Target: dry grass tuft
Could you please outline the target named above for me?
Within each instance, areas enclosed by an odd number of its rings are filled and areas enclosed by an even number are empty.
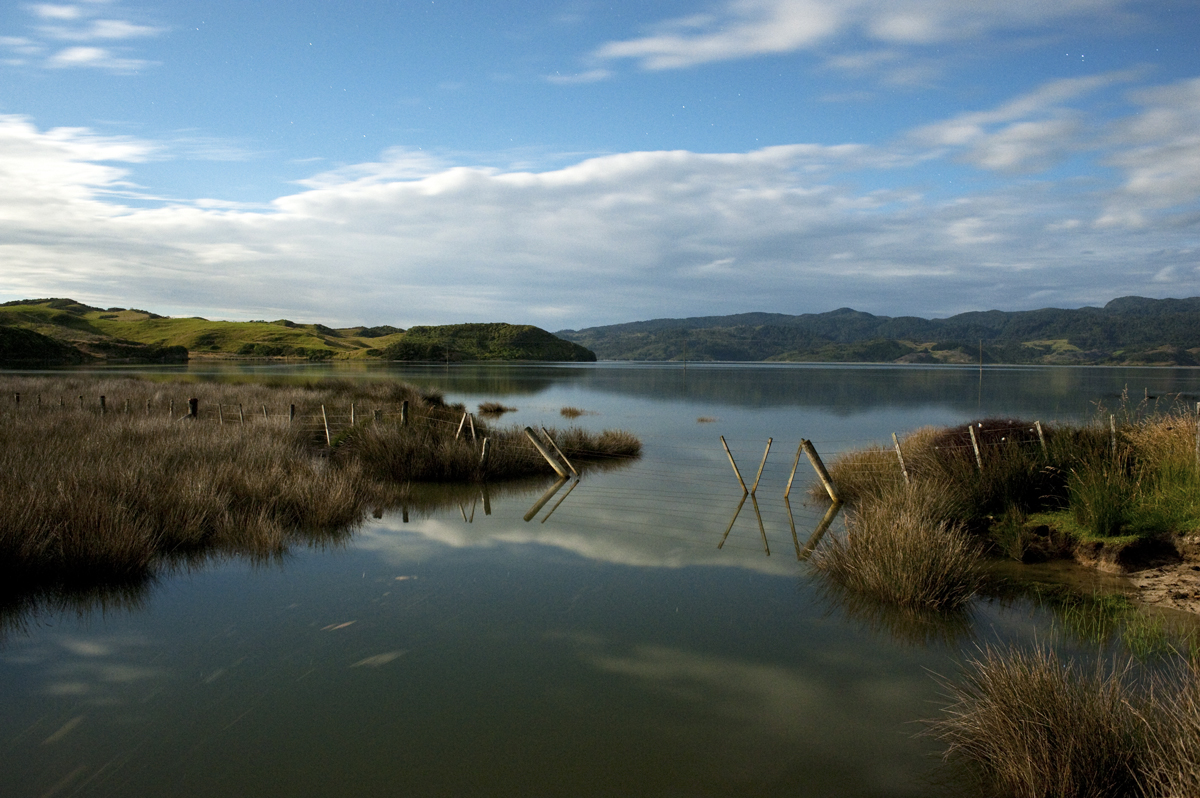
[[[999,651],[988,648],[968,662],[959,681],[945,683],[953,702],[931,726],[930,733],[948,745],[945,757],[971,763],[981,777],[1007,795],[1023,798],[1054,796],[1086,798],[1112,798],[1143,795],[1141,777],[1155,768],[1151,762],[1151,729],[1143,719],[1144,704],[1130,687],[1129,668],[1115,668],[1088,673],[1048,649]]]
[[[947,485],[925,481],[908,490],[902,485],[862,498],[856,507],[848,512],[846,538],[829,537],[816,552],[812,560],[815,566],[832,580],[848,590],[902,607],[918,609],[953,609],[963,606],[978,589],[982,577],[979,565],[981,549],[960,526],[952,522],[956,499]]]
[[[518,408],[507,406],[497,402],[490,401],[478,404],[478,412],[483,415],[498,417],[506,413],[515,412]]]

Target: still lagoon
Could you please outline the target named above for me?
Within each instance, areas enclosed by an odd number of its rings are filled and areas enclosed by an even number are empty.
[[[840,600],[799,556],[826,508],[808,499],[814,472],[802,460],[789,505],[782,499],[800,439],[809,438],[825,458],[927,425],[951,425],[990,416],[1077,422],[1129,399],[1195,402],[1200,393],[1200,369],[987,368],[702,364],[479,365],[372,367],[199,364],[144,373],[157,380],[399,379],[443,391],[452,402],[498,401],[517,408],[501,424],[627,429],[642,439],[645,453],[635,463],[591,473],[529,515],[552,481],[454,491],[433,490],[421,505],[367,516],[348,538],[263,563],[231,559],[164,576],[143,590],[62,604],[51,598],[10,609],[0,630],[0,794],[7,796],[645,795],[650,796],[932,796],[961,794],[953,772],[941,766],[939,745],[919,732],[943,704],[938,680],[984,644],[1044,640],[1055,625],[1049,612],[1019,598],[980,597],[964,618],[914,631],[882,612]],[[747,478],[756,472],[768,439],[774,439],[756,497],[735,516],[742,494],[718,437],[723,435]],[[559,416],[563,406],[586,411],[571,423]]]

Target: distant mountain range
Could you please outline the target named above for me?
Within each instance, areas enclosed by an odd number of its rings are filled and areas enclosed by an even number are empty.
[[[1035,364],[1200,365],[1200,297],[1160,300],[1129,296],[1115,299],[1103,306],[1069,310],[1050,308],[1018,312],[990,311],[968,312],[942,319],[879,316],[847,308],[816,314],[751,313],[679,319],[662,319],[555,332],[558,337],[581,344],[604,360],[958,363],[994,363]]]
[[[0,304],[0,366],[79,364],[98,362],[180,362],[200,358],[300,358],[309,360],[358,359],[425,361],[465,361],[512,360],[593,362],[596,358],[592,352],[531,325],[493,324],[469,324],[413,327],[406,330],[389,326],[334,329],[320,324],[301,324],[289,320],[237,322],[208,320],[201,318],[168,318],[143,310],[120,308],[99,309],[67,298],[21,300]]]

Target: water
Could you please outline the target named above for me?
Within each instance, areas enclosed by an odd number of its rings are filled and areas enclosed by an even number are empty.
[[[442,510],[368,518],[346,546],[294,551],[277,564],[229,562],[162,579],[144,595],[101,600],[82,611],[46,609],[12,619],[0,646],[0,794],[17,796],[594,795],[932,796],[958,794],[919,721],[937,713],[940,690],[930,673],[952,674],[963,653],[990,640],[1030,640],[1046,631],[1047,616],[1026,604],[981,600],[958,622],[911,627],[875,608],[840,604],[797,557],[825,508],[803,505],[814,474],[802,459],[789,510],[782,497],[800,437],[810,438],[825,457],[927,424],[952,424],[987,415],[1075,421],[1127,394],[1133,397],[1200,393],[1200,372],[1184,369],[987,368],[982,377],[974,369],[731,365],[588,365],[406,368],[191,366],[188,379],[400,378],[438,388],[470,407],[490,399],[520,408],[503,422],[562,427],[561,406],[590,411],[574,422],[590,428],[627,428],[643,438],[645,457],[627,467],[589,475],[564,499],[565,487],[528,522],[522,520],[550,482],[488,493],[469,490],[447,496]],[[753,479],[768,437],[775,438],[757,495],[760,517],[747,502],[718,549],[742,494],[717,436],[724,435],[746,478]]]

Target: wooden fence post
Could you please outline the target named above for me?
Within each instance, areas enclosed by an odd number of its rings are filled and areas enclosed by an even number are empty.
[[[356,410],[355,403],[352,402],[350,406],[350,424],[352,427],[356,425]]]
[[[103,394],[99,398],[101,416],[106,414],[106,398]]]
[[[471,434],[472,441],[476,441],[477,439],[476,433],[473,422],[473,415],[468,413],[467,418],[469,427]]]
[[[408,422],[409,408],[409,404],[408,400],[404,400],[401,405],[401,411],[400,420],[401,426],[407,426]]]
[[[326,413],[325,405],[321,404],[321,409],[327,446],[331,446],[331,437],[328,420]]]
[[[188,417],[194,420],[198,420],[199,416],[198,407],[198,398],[190,398],[188,401],[189,408]]]
[[[802,439],[801,444],[804,450],[832,501],[836,503],[840,502],[833,483],[820,457],[810,440]]]
[[[892,432],[892,438],[899,463],[904,479],[906,485],[911,485],[910,477],[906,469],[900,445],[896,433]]]
[[[218,409],[219,421],[222,426],[224,424],[223,411],[223,404],[218,402]]]
[[[238,403],[239,424],[243,426],[245,425],[244,409],[242,403]]]
[[[726,452],[737,479],[744,492],[744,495],[749,493],[749,490],[747,489],[738,469],[735,461],[723,436],[723,434],[720,438],[723,447]]]
[[[971,442],[973,447],[978,469],[981,473],[983,470],[983,466],[980,448],[976,434],[974,424],[968,426]]]
[[[1038,434],[1039,440],[1044,457],[1048,457],[1048,451],[1042,426],[1039,420],[1035,422],[1035,427]]]
[[[794,478],[803,449],[803,446],[798,446],[793,465],[786,488],[785,487],[784,500],[788,499]]]
[[[570,471],[578,478],[580,475],[573,465],[557,445],[545,427],[540,427],[541,431],[553,450]]]
[[[291,404],[289,408],[289,425],[293,423],[295,418],[296,408],[295,404]]]
[[[479,468],[484,471],[486,468],[489,452],[489,447],[490,439],[485,437],[483,440],[481,455],[479,463]]]
[[[1115,420],[1115,415],[1110,414],[1110,424],[1111,446],[1113,455],[1115,456],[1117,452],[1117,438]]]
[[[469,414],[465,412],[464,413],[456,431],[455,440],[458,440],[460,437],[463,429],[465,425]]]
[[[527,436],[537,450],[551,466],[560,477],[566,479],[568,475],[567,471],[562,466],[536,437],[531,427],[526,427],[524,431]]]
[[[750,492],[753,497],[756,493],[757,488],[767,461],[772,444],[773,438],[769,437],[764,454],[753,485]]]

